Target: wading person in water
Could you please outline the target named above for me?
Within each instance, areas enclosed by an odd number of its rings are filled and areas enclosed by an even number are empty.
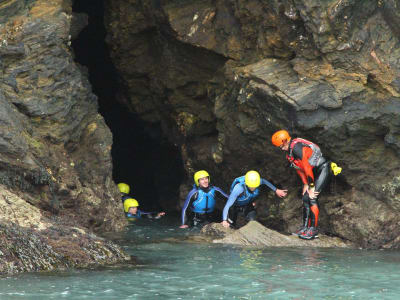
[[[276,188],[275,186],[265,179],[261,178],[257,171],[248,171],[245,176],[238,177],[232,183],[230,191],[230,195],[223,210],[222,220],[222,225],[225,227],[229,227],[231,222],[235,226],[239,214],[242,214],[246,219],[248,221],[256,219],[255,202],[256,197],[259,195],[259,188],[262,183],[275,192],[277,196],[281,198],[286,196],[288,190],[281,190]],[[228,214],[229,216],[229,222],[228,219]]]
[[[124,209],[125,215],[128,220],[133,220],[138,219],[144,216],[148,218],[153,218],[157,219],[165,215],[165,212],[146,212],[138,209],[139,205],[138,201],[135,199],[131,198],[127,198],[126,200],[125,198],[123,205],[124,205]]]
[[[320,148],[315,144],[307,140],[299,138],[291,138],[289,134],[286,130],[281,130],[274,133],[272,137],[272,144],[287,152],[286,157],[290,163],[291,167],[295,168],[303,183],[302,197],[303,205],[303,225],[294,234],[299,236],[300,238],[309,240],[315,238],[318,233],[318,228],[319,208],[318,197],[320,193],[328,183],[330,172],[329,167],[330,163],[323,157]]]
[[[130,186],[128,184],[124,183],[120,183],[117,185],[121,195],[121,200],[123,204],[125,200],[132,197],[129,196],[130,190]]]
[[[184,203],[181,216],[182,220],[182,224],[179,228],[188,228],[190,224],[190,226],[204,225],[208,223],[219,221],[218,216],[215,211],[216,192],[218,192],[227,199],[229,197],[219,188],[214,186],[210,186],[210,177],[207,171],[202,170],[194,173],[194,183],[193,188],[188,194]],[[186,212],[189,207],[190,210],[189,217],[187,217]]]

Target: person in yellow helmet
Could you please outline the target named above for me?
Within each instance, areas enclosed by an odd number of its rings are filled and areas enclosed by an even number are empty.
[[[118,188],[121,194],[121,200],[123,204],[126,199],[130,198],[129,194],[130,192],[130,186],[128,184],[124,183],[118,183]]]
[[[259,173],[253,170],[247,172],[245,175],[234,179],[230,189],[230,195],[223,210],[222,221],[222,225],[227,228],[231,225],[236,225],[236,221],[239,214],[243,214],[247,221],[256,220],[255,201],[256,198],[259,194],[259,187],[263,184],[273,190],[277,196],[281,198],[287,196],[287,190],[278,189],[271,183],[265,179],[260,177]],[[229,219],[227,218],[229,213]]]
[[[214,186],[210,186],[210,177],[207,171],[201,170],[194,174],[194,185],[192,189],[188,194],[182,209],[182,224],[179,228],[188,228],[189,224],[193,226],[202,225],[212,222],[219,221],[217,215],[215,214],[216,192],[222,195],[223,197],[228,198],[228,196],[219,188]],[[186,212],[189,207],[190,209],[190,217],[187,219]]]
[[[155,218],[157,219],[165,215],[165,212],[158,212],[160,213],[152,212],[146,212],[138,209],[139,205],[138,201],[136,199],[130,198],[126,198],[128,199],[125,199],[123,204],[124,206],[124,210],[125,214],[128,219],[137,219],[143,217],[141,216],[145,216],[149,218]]]
[[[303,223],[299,229],[293,234],[303,239],[310,240],[318,236],[318,228],[319,208],[318,197],[329,181],[330,173],[330,162],[324,158],[318,145],[302,138],[291,138],[288,131],[284,130],[279,130],[273,134],[271,139],[274,146],[278,147],[283,151],[287,152],[286,157],[301,179],[303,183],[302,197],[303,205]],[[341,168],[334,164],[335,170],[340,173]]]

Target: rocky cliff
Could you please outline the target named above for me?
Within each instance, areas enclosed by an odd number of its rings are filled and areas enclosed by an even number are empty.
[[[107,39],[120,80],[120,102],[147,122],[160,124],[164,134],[174,145],[179,145],[188,179],[199,168],[210,171],[213,184],[227,189],[234,178],[251,169],[256,169],[275,184],[289,189],[289,197],[279,200],[266,190],[261,197],[258,208],[261,223],[287,233],[300,223],[301,203],[298,196],[299,181],[292,170],[287,169],[283,154],[269,143],[271,134],[279,128],[289,129],[293,135],[307,138],[319,144],[324,154],[344,168],[343,172],[332,184],[332,190],[321,197],[321,231],[367,248],[398,248],[400,244],[400,158],[400,124],[399,37],[400,9],[398,1],[286,0],[282,1],[170,0],[105,0]],[[73,14],[71,0],[2,0],[0,4],[0,207],[0,272],[9,273],[111,263],[129,260],[119,247],[96,236],[90,232],[121,229],[124,223],[118,192],[112,177],[112,135],[98,111],[98,103],[89,83],[87,69],[75,63],[71,43],[88,20],[84,15]],[[176,199],[165,197],[165,206],[177,207]],[[181,192],[183,196],[191,181],[182,183]],[[172,173],[176,170],[164,170],[162,176]]]
[[[264,224],[283,231],[291,231],[300,221],[301,203],[298,196],[299,182],[293,170],[287,169],[283,155],[270,144],[270,137],[274,131],[285,127],[294,135],[309,139],[319,144],[324,154],[342,166],[344,171],[332,184],[333,192],[321,196],[321,230],[369,248],[382,247],[399,247],[400,197],[400,122],[399,39],[400,5],[398,1],[286,0],[282,1],[240,0],[236,1],[216,0],[181,1],[107,0],[106,21],[109,43],[114,63],[122,78],[122,84],[128,95],[124,102],[127,107],[136,112],[146,121],[160,123],[171,142],[179,144],[188,176],[198,169],[207,169],[212,175],[212,183],[227,188],[234,177],[242,175],[249,169],[257,169],[266,178],[290,190],[289,198],[281,201],[268,194],[260,199],[259,214]]]
[[[0,236],[2,240],[0,248],[0,272],[9,273],[23,271],[52,269],[62,266],[78,266],[123,261],[128,258],[118,247],[92,235],[86,228],[98,230],[117,230],[125,224],[121,209],[118,191],[111,177],[112,166],[110,153],[112,142],[112,136],[103,119],[97,112],[97,100],[90,87],[85,70],[74,62],[70,44],[71,35],[76,27],[71,27],[72,5],[71,1],[53,0],[26,1],[22,0],[0,1],[0,202],[2,208],[0,215]]]

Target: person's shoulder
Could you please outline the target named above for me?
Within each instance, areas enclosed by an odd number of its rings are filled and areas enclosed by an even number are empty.
[[[244,188],[243,184],[236,184],[233,188],[232,192],[239,191],[243,191],[244,189]]]

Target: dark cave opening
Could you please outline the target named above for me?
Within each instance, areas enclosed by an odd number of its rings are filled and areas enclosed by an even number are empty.
[[[99,112],[104,118],[113,135],[112,157],[113,163],[113,179],[115,183],[123,182],[129,184],[131,190],[130,195],[139,201],[142,210],[170,210],[175,208],[165,207],[164,199],[178,199],[179,188],[184,172],[179,148],[168,142],[163,136],[160,125],[145,123],[138,116],[116,100],[122,88],[118,80],[118,74],[113,65],[107,45],[105,41],[106,31],[104,24],[104,0],[74,0],[73,7],[73,13],[84,13],[88,15],[88,24],[71,43],[75,57],[75,61],[84,66],[88,69],[88,76],[94,92],[98,98]]]

